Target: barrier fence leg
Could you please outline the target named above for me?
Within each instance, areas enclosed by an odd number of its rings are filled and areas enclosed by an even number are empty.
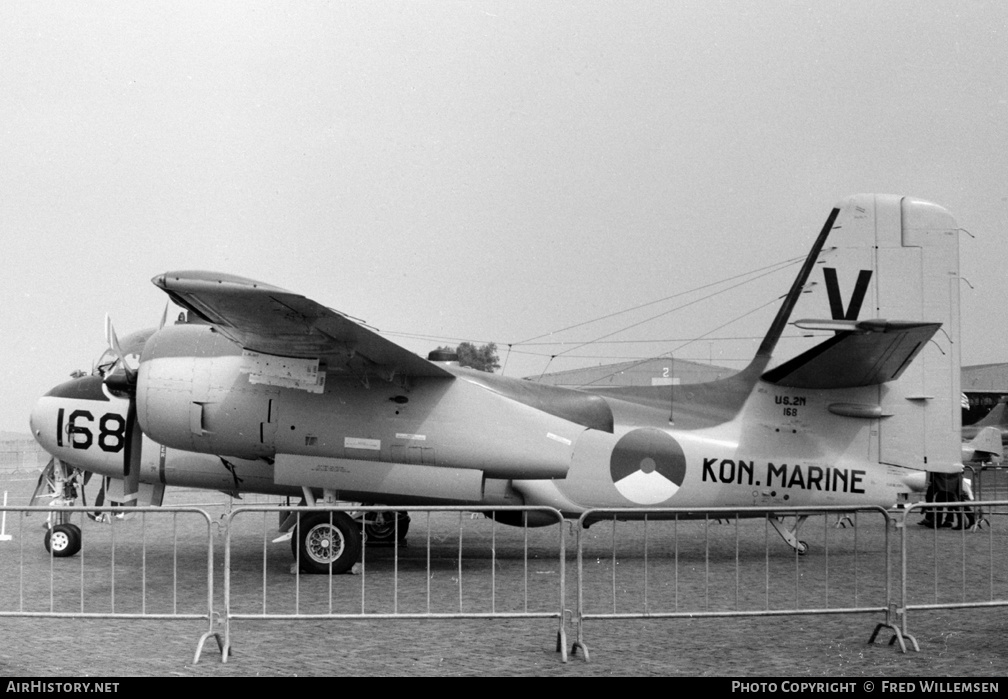
[[[226,662],[227,655],[225,643],[220,634],[214,631],[215,617],[219,616],[214,612],[214,562],[213,530],[209,528],[207,542],[207,609],[208,629],[200,638],[196,652],[194,656],[193,665],[197,664],[205,642],[211,635],[215,638],[222,658],[221,663]],[[226,532],[225,541],[225,576],[224,580],[225,608],[225,620],[227,620],[228,612],[230,581],[229,577],[230,555],[230,536]]]
[[[203,647],[208,638],[212,636],[215,638],[222,657],[222,663],[226,661],[226,654],[224,642],[220,634],[213,631],[213,620],[211,614],[210,625],[210,629],[200,637],[194,657],[193,664],[198,664]]]
[[[571,655],[576,657],[578,649],[582,651],[585,662],[590,662],[590,657],[588,649],[584,642],[583,627],[584,596],[583,592],[584,576],[583,558],[584,534],[584,526],[579,522],[576,534],[577,558],[577,574],[576,587],[577,591],[576,610],[576,640],[572,646]]]
[[[906,645],[904,641],[904,635],[893,618],[898,614],[895,604],[891,603],[886,612],[886,620],[877,624],[868,642],[869,645],[873,644],[879,633],[883,629],[888,629],[893,633],[893,637],[889,640],[889,645],[893,645],[898,641],[902,652],[906,654]],[[919,651],[915,640],[910,637],[913,641],[915,649]]]
[[[0,541],[10,541],[13,536],[6,534],[6,510],[2,514],[2,523],[0,523]],[[4,491],[3,505],[5,509],[7,507],[8,491]]]
[[[561,653],[561,660],[564,664],[568,661],[567,644],[566,631],[564,622],[566,610],[561,615],[560,623],[557,634],[556,652]]]
[[[572,647],[572,655],[576,656],[579,649],[580,649],[583,655],[585,662],[590,662],[590,657],[589,650],[584,642],[583,629],[583,621],[579,616],[577,623],[577,637]]]

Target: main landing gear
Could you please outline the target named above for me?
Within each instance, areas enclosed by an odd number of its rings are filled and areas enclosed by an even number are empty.
[[[302,571],[317,574],[341,574],[347,572],[359,558],[361,549],[361,528],[350,516],[343,512],[315,512],[303,514],[295,528],[291,543],[292,551]]]
[[[340,574],[348,572],[359,559],[363,546],[405,546],[410,520],[408,513],[403,511],[378,511],[369,509],[350,513],[341,511],[307,512],[286,511],[281,513],[280,531],[285,533],[277,541],[290,537],[292,552],[300,572],[319,574]],[[317,500],[309,488],[305,487],[301,505],[315,506],[325,504],[336,505],[335,492],[325,491],[322,500]]]
[[[407,512],[401,511],[363,512],[361,518],[367,545],[392,546],[397,542],[401,545],[405,545],[410,522],[410,518]]]
[[[391,546],[396,545],[405,546],[410,520],[408,513],[389,511],[357,513],[356,517],[341,511],[302,513],[299,523],[294,524],[291,529],[291,546],[292,552],[302,572],[317,574],[341,574],[349,571],[359,559],[364,541],[370,546]]]

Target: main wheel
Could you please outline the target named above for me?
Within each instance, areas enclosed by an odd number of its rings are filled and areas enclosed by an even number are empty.
[[[398,518],[398,538],[400,543],[405,541],[410,522],[410,518],[407,512],[386,511],[376,513],[372,521],[365,520],[364,529],[366,540],[369,545],[375,545],[390,546],[394,544],[397,532],[396,522]]]
[[[333,573],[340,574],[347,572],[359,558],[361,547],[361,537],[359,528],[347,514],[342,512],[320,512],[306,514],[301,517],[297,537],[292,539],[292,549],[296,544],[295,556],[299,556],[300,567],[303,572],[319,574]]]
[[[75,555],[81,549],[81,536],[79,528],[70,524],[59,524],[46,531],[44,542],[46,551],[56,557],[69,557]]]

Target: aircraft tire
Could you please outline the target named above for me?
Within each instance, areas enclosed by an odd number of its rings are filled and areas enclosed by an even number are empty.
[[[46,531],[44,543],[47,553],[51,553],[53,557],[70,557],[79,552],[81,547],[81,534],[79,528],[74,525],[66,524],[59,524]]]
[[[364,532],[368,545],[392,546],[395,542],[396,532],[396,520],[398,516],[398,538],[400,542],[404,541],[408,532],[410,521],[409,513],[403,512],[390,511],[381,514],[385,515],[380,521],[364,523]]]
[[[359,558],[361,549],[361,535],[359,527],[350,516],[342,512],[320,512],[307,514],[301,518],[297,537],[292,539],[292,550],[296,544],[295,556],[299,556],[299,565],[303,572],[315,574],[341,574],[349,571]]]

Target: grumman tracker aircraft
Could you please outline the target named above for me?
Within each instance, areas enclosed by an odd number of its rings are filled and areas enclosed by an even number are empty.
[[[892,506],[922,497],[928,472],[961,471],[958,228],[948,211],[924,201],[888,195],[856,195],[832,210],[749,366],[729,378],[702,384],[574,390],[497,376],[410,353],[351,318],[295,293],[243,278],[206,272],[170,272],[152,280],[188,313],[188,320],[119,340],[109,331],[111,352],[96,372],[56,386],[35,404],[31,417],[32,434],[59,463],[116,480],[124,502],[158,503],[165,485],[300,496],[308,503],[348,502],[395,505],[548,505],[573,518],[590,508],[802,506]],[[360,555],[361,524],[340,513],[304,516],[293,543],[309,570],[345,572]],[[819,344],[782,360],[773,354],[795,310],[809,313],[792,324],[819,335]],[[79,532],[64,524],[60,539],[63,556],[80,548]],[[792,528],[772,519],[786,542],[803,552]]]

